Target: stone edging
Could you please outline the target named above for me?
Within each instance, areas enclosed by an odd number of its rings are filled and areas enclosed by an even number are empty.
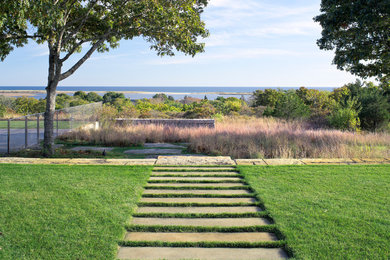
[[[217,157],[180,156],[161,156],[157,159],[90,159],[66,158],[56,159],[34,158],[6,157],[0,159],[0,164],[51,164],[82,165],[174,165],[253,165],[330,165],[346,165],[369,164],[390,164],[390,158],[316,158],[294,159],[239,159],[233,160],[229,157],[223,156]]]

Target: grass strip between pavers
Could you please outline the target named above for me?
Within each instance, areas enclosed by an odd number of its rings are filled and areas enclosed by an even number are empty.
[[[153,166],[156,167],[161,167],[159,168],[168,167],[172,167],[179,168],[183,167],[188,168],[208,167],[209,168],[228,168],[228,167],[232,168],[236,168],[236,165],[159,165],[157,164]]]
[[[204,232],[269,232],[274,233],[279,238],[280,233],[277,229],[275,224],[268,224],[270,225],[246,226],[242,227],[238,226],[234,227],[229,227],[207,226],[174,226],[152,225],[126,225],[125,227],[128,232],[191,232],[195,233]]]
[[[266,211],[259,211],[261,212],[233,213],[137,213],[133,214],[133,217],[142,217],[163,218],[245,218],[250,217],[269,218],[269,213]]]
[[[178,194],[172,193],[174,194],[143,194],[143,196],[141,197],[148,198],[256,198],[256,194]]]
[[[219,248],[223,247],[230,248],[279,248],[284,247],[286,243],[282,239],[277,241],[273,241],[251,242],[205,242],[207,241],[199,242],[174,242],[152,241],[120,241],[119,244],[120,246],[137,247],[190,247],[213,248]]]
[[[239,186],[223,187],[212,187],[190,186],[145,186],[144,189],[157,189],[164,190],[168,189],[177,190],[247,190],[252,191],[252,189],[247,185],[243,186]]]
[[[149,177],[207,177],[212,177],[216,178],[220,177],[231,178],[237,178],[244,179],[244,176],[237,173],[236,175],[226,174],[209,174],[205,175],[193,174],[157,174],[153,174]]]
[[[243,202],[237,203],[174,203],[154,202],[139,202],[138,205],[140,208],[141,206],[148,207],[211,207],[209,206],[216,207],[221,207],[232,206],[230,207],[239,206],[259,206],[259,203],[247,203]]]
[[[154,167],[153,172],[168,172],[166,171],[173,172],[195,172],[193,171],[200,172],[237,172],[237,169],[155,169]]]
[[[244,183],[245,185],[245,181],[241,180],[148,180],[148,183]]]

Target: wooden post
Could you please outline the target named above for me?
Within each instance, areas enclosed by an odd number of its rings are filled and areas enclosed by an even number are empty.
[[[37,114],[37,143],[39,146],[40,134],[40,130],[39,127],[40,129],[40,125],[39,116],[41,115]]]
[[[29,147],[28,146],[28,116],[25,116],[25,148]]]
[[[7,144],[7,152],[9,155],[10,151],[10,133],[11,135],[10,130],[10,125],[11,119],[8,119],[8,129]]]
[[[59,118],[58,113],[58,111],[56,111],[56,136],[58,136],[59,126],[59,121],[58,116]]]

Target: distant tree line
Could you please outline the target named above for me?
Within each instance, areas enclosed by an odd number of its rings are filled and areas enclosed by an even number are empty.
[[[118,117],[131,118],[216,118],[226,116],[261,116],[282,118],[288,120],[306,120],[319,127],[330,127],[343,130],[357,131],[362,130],[376,131],[381,130],[390,130],[390,85],[382,83],[378,85],[357,81],[331,91],[324,91],[302,87],[295,90],[267,89],[254,91],[250,99],[231,97],[218,97],[214,100],[209,100],[206,95],[203,99],[186,96],[182,99],[175,100],[172,96],[159,93],[148,99],[131,100],[125,97],[123,93],[113,92],[108,92],[101,96],[94,92],[76,91],[73,96],[65,94],[58,94],[56,100],[56,109],[64,108],[102,101],[103,105],[100,115],[102,121],[111,122]],[[3,117],[7,114],[18,114],[22,115],[43,112],[45,108],[45,99],[38,99],[26,97],[10,98],[0,96],[0,116]]]

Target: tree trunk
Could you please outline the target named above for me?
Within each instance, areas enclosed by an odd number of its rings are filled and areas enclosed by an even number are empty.
[[[44,135],[43,154],[45,157],[49,157],[53,155],[55,150],[54,147],[54,119],[56,99],[56,89],[59,82],[59,78],[61,73],[61,64],[58,60],[58,55],[54,52],[52,48],[49,47],[50,51],[49,58],[49,70],[48,83],[46,89],[47,96],[46,99],[46,109],[44,115]]]
[[[44,156],[48,157],[53,155],[54,153],[54,120],[55,108],[56,92],[56,88],[58,84],[58,82],[53,81],[48,83],[46,90],[47,95],[46,100],[46,109],[44,115],[44,139],[43,152]]]

